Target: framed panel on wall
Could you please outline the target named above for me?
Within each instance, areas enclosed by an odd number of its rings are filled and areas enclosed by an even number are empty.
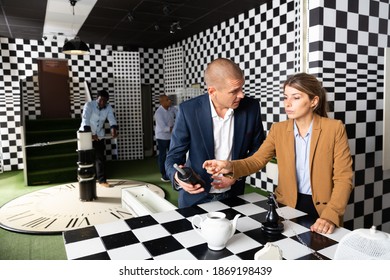
[[[70,92],[69,81],[69,76],[68,59],[40,59],[42,58],[38,59],[37,58],[38,68],[39,90],[41,113],[42,118],[70,118],[71,114]]]

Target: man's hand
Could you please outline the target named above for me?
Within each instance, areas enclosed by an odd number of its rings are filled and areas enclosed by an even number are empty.
[[[182,181],[178,178],[178,172],[176,172],[174,176],[175,179],[180,186],[187,192],[191,194],[197,194],[203,192],[204,192],[204,188],[199,184],[194,185],[187,183],[186,183]]]
[[[234,184],[236,181],[236,179],[228,178],[224,176],[223,177],[221,173],[220,175],[212,176],[213,181],[212,181],[211,185],[216,189],[222,189],[227,188]]]
[[[111,129],[111,134],[112,138],[117,138],[118,134],[117,130],[114,128]]]

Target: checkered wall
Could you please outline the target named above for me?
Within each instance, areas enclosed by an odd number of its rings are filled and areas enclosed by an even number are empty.
[[[161,49],[141,48],[139,49],[140,57],[140,61],[142,66],[140,70],[141,72],[141,78],[142,84],[147,84],[152,86],[152,90],[154,98],[153,101],[153,108],[158,109],[159,101],[158,96],[164,93],[164,71],[163,67],[164,63],[164,58],[163,53],[165,52]]]
[[[164,56],[164,82],[165,94],[169,95],[174,94],[176,89],[184,87],[184,78],[183,71],[184,73],[183,66],[184,68],[183,61],[183,51],[181,47],[177,47],[175,48],[171,48],[165,49],[163,54]]]
[[[376,0],[358,1],[354,0],[342,1],[309,1],[309,71],[321,78],[327,91],[332,110],[330,116],[341,120],[345,123],[352,155],[354,159],[354,169],[355,173],[354,182],[355,188],[346,211],[345,220],[345,226],[349,228],[369,228],[373,225],[385,231],[390,232],[390,171],[382,172],[382,159],[384,72],[384,49],[390,46],[390,5],[388,0],[383,1]]]
[[[20,107],[20,99],[13,95],[13,91],[5,89],[2,93],[1,91],[2,106],[0,106],[0,121],[1,125],[0,128],[1,142],[0,146],[2,149],[2,154],[0,157],[1,170],[6,171],[8,165],[13,165],[17,166],[22,165],[23,161],[21,156],[21,151],[18,144],[21,139],[20,123],[20,110],[15,110],[15,105]],[[9,128],[4,124],[10,124]]]
[[[84,81],[90,82],[92,97],[94,98],[97,91],[104,88],[110,92],[111,96],[115,96],[114,84],[112,51],[117,49],[112,46],[90,45],[91,53],[81,59],[77,56],[70,56],[61,54],[58,42],[0,38],[0,95],[7,98],[0,98],[0,119],[2,163],[1,167],[5,171],[24,169],[20,126],[21,122],[20,100],[23,95],[25,115],[30,119],[37,119],[40,115],[39,89],[36,58],[68,58],[71,95],[71,118],[80,118],[85,100]],[[163,50],[139,48],[140,60],[143,66],[141,70],[141,84],[152,84],[152,93],[154,97],[164,92],[163,71]],[[107,140],[107,159],[117,159],[117,145],[116,140]],[[115,108],[115,98],[110,98],[111,105]],[[108,124],[106,125],[107,133],[109,133]],[[158,100],[153,106],[157,107]]]
[[[141,90],[140,67],[140,57],[138,52],[113,52],[114,66],[114,79],[115,101],[116,106],[115,111],[120,131],[118,139],[118,158],[123,160],[132,159],[143,159],[143,142],[142,123]]]

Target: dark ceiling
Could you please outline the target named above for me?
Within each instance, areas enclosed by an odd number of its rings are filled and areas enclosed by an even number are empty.
[[[79,37],[84,41],[90,44],[113,45],[125,46],[130,48],[134,47],[163,48],[206,30],[211,27],[267,2],[273,2],[271,0],[150,0],[98,0],[91,12],[78,33]],[[0,36],[3,37],[41,40],[45,21],[46,0],[0,0]],[[177,23],[182,28],[172,33],[170,32],[171,26],[178,27],[172,23]]]

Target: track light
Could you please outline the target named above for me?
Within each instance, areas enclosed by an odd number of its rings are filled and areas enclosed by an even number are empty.
[[[181,30],[182,29],[180,25],[180,23],[178,20],[177,22],[173,22],[170,27],[170,33],[172,34],[176,33],[177,30]]]
[[[62,49],[62,53],[72,55],[82,55],[89,54],[90,50],[88,46],[85,42],[81,41],[79,37],[77,36],[70,40],[65,39],[64,44]],[[78,0],[69,0],[70,3],[73,8],[73,16],[75,15],[74,10],[74,8]]]
[[[171,11],[169,7],[169,5],[168,7],[167,5],[163,7],[163,14],[167,16],[168,15],[169,15]]]
[[[131,22],[134,20],[134,17],[130,11],[128,15],[127,16],[127,17],[130,23]]]

